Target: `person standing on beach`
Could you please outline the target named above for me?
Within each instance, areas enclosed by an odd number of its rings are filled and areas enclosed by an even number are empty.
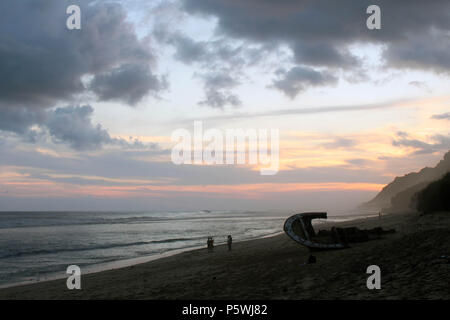
[[[232,247],[232,236],[230,235],[228,235],[227,240],[228,251],[231,251]]]
[[[207,247],[208,251],[211,251],[211,237],[208,237],[207,240]]]
[[[209,252],[213,251],[214,243],[214,241],[212,237],[208,237],[207,242],[207,247]]]

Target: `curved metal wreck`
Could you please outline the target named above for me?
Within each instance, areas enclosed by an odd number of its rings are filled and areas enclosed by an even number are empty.
[[[394,233],[395,229],[389,230],[384,230],[380,227],[367,230],[361,230],[355,227],[339,228],[332,227],[331,230],[321,230],[316,234],[311,222],[314,219],[327,219],[327,212],[307,212],[293,215],[286,220],[284,226],[284,230],[287,235],[295,241],[307,247],[312,251],[327,250],[332,250],[350,248],[349,243],[362,242],[381,238],[382,234]]]
[[[284,230],[287,235],[295,241],[307,247],[312,250],[324,250],[343,249],[349,247],[343,243],[321,243],[313,240],[316,234],[312,225],[311,220],[316,219],[327,219],[327,212],[307,212],[294,215],[290,217],[285,221],[284,226]]]

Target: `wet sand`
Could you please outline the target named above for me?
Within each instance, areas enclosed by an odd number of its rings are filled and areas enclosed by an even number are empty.
[[[305,264],[309,255],[308,250],[293,241],[283,234],[275,237],[235,243],[230,253],[225,246],[217,246],[211,254],[204,248],[125,268],[83,275],[81,282],[82,290],[68,290],[64,279],[8,288],[0,290],[0,299],[450,299],[450,264],[448,258],[450,254],[450,213],[443,213],[420,217],[417,213],[387,215],[380,218],[371,218],[342,223],[338,226],[356,226],[362,228],[370,228],[380,226],[384,228],[395,228],[397,232],[382,239],[354,245],[348,249],[336,251],[316,252],[317,264]],[[369,265],[378,265],[381,269],[381,290],[368,290],[366,286],[367,277],[366,270]]]

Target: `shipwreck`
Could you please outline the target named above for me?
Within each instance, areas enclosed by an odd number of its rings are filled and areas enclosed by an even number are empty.
[[[385,234],[394,233],[394,229],[388,230],[384,230],[380,227],[369,229],[361,229],[354,227],[344,227],[346,228],[333,227],[329,230],[321,230],[316,233],[312,225],[312,219],[327,219],[327,212],[306,212],[293,215],[286,220],[284,224],[284,230],[287,235],[295,241],[307,247],[312,251],[329,250],[333,250],[349,248],[351,243],[363,242],[372,240],[379,239]]]

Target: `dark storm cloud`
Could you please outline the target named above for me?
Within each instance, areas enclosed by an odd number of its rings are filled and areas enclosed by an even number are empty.
[[[23,141],[34,143],[38,141],[44,142],[49,139],[56,143],[63,143],[68,145],[73,149],[78,151],[100,149],[105,145],[112,145],[119,146],[126,149],[139,149],[143,150],[150,149],[157,149],[159,145],[153,144],[145,144],[131,136],[128,140],[116,138],[112,138],[106,129],[102,128],[101,124],[93,124],[92,119],[94,109],[89,105],[83,106],[72,106],[60,107],[53,110],[47,110],[39,108],[34,109],[17,107],[5,108],[0,110],[0,127],[7,131],[13,132],[18,134]],[[0,137],[5,138],[5,133]],[[7,139],[0,139],[4,141]]]
[[[304,43],[300,44],[294,44],[292,47],[294,54],[294,59],[296,63],[314,66],[324,66],[342,68],[352,68],[360,64],[360,60],[353,56],[346,50],[339,49],[323,43],[313,43],[311,44]]]
[[[146,41],[138,39],[133,27],[126,19],[126,13],[119,4],[87,0],[71,1],[24,0],[20,1],[6,0],[0,2],[0,113],[2,117],[0,129],[16,132],[26,131],[29,126],[39,122],[40,109],[50,108],[59,102],[68,102],[78,95],[88,93],[90,87],[100,100],[117,100],[134,105],[148,93],[156,93],[166,87],[150,68],[154,63],[154,58]],[[81,5],[81,30],[67,30],[66,25],[66,7],[71,4]],[[91,86],[84,80],[90,77],[95,80]]]
[[[91,117],[93,113],[93,108],[87,105],[85,106],[71,106],[63,108],[58,108],[52,112],[46,125],[52,138],[56,140],[56,142],[66,142],[73,148],[77,150],[99,149],[103,144],[112,142],[112,140],[108,132],[99,125],[93,125],[91,121]]]
[[[129,140],[112,138],[106,129],[102,128],[101,124],[93,124],[92,119],[94,109],[89,105],[83,106],[69,106],[55,109],[47,112],[46,121],[41,124],[41,128],[47,132],[54,142],[67,144],[72,148],[79,151],[100,149],[105,145],[115,145],[130,149],[136,148],[144,150],[147,149],[155,149],[159,147],[155,144],[145,144],[136,139],[130,138]]]
[[[348,50],[349,45],[357,43],[377,43],[386,45],[383,55],[387,66],[401,68],[429,69],[438,72],[450,72],[450,43],[448,33],[450,29],[450,2],[443,0],[427,2],[421,0],[401,1],[346,0],[333,2],[326,0],[307,1],[293,0],[274,1],[270,0],[212,0],[208,1],[184,0],[184,7],[189,13],[214,16],[218,18],[218,31],[234,38],[244,39],[260,43],[270,43],[286,44],[292,49],[296,63],[305,65],[348,69],[360,67],[360,62]],[[373,4],[380,5],[382,12],[382,29],[374,31],[366,29],[366,8]]]
[[[159,147],[155,144],[145,144],[134,138],[130,137],[129,140],[112,138],[106,129],[99,124],[94,125],[92,122],[92,117],[94,109],[89,105],[83,106],[69,106],[56,108],[55,110],[48,110],[41,108],[26,108],[17,106],[0,109],[0,127],[4,132],[0,137],[0,142],[6,137],[5,132],[10,132],[17,134],[23,141],[34,143],[38,141],[44,141],[50,138],[55,142],[68,144],[72,148],[79,151],[88,150],[100,149],[105,145],[114,145],[129,149],[151,149]]]
[[[273,86],[278,89],[284,92],[288,97],[294,98],[301,92],[309,87],[313,87],[337,83],[338,79],[326,71],[322,72],[318,71],[308,67],[294,67],[288,71],[282,70],[277,71],[278,79],[273,81]]]
[[[129,64],[127,65],[123,65],[118,68],[114,69],[110,72],[103,74],[96,75],[90,85],[90,89],[97,94],[100,100],[107,101],[113,100],[123,102],[130,105],[134,105],[150,92],[159,92],[168,87],[165,78],[159,79],[153,74],[148,66],[143,66],[136,64]]]
[[[45,121],[47,117],[47,113],[43,110],[38,108],[28,108],[17,106],[5,106],[0,108],[0,130],[10,131],[19,134],[25,134],[29,132],[30,126],[37,124],[41,124]]]
[[[430,70],[439,73],[450,73],[450,37],[448,34],[450,28],[442,30],[435,30],[430,27],[430,31],[426,33],[422,31],[419,35],[406,34],[407,43],[393,43],[386,51],[384,56],[387,61],[389,66],[400,68],[406,68],[422,70]],[[450,8],[446,8],[447,12],[450,12]]]

